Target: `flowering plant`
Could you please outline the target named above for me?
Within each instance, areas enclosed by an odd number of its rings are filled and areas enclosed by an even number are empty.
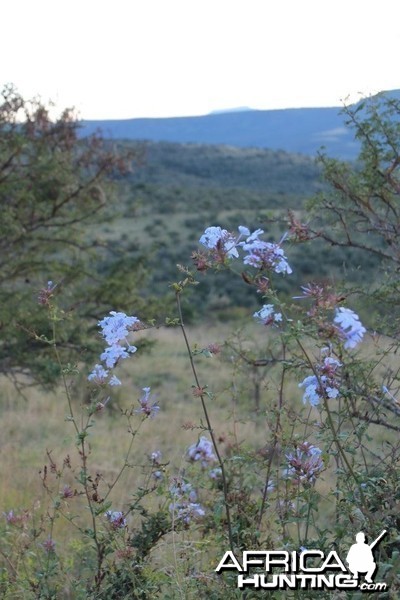
[[[177,309],[164,321],[146,321],[140,310],[128,314],[118,307],[97,319],[97,337],[103,346],[97,357],[86,364],[84,348],[76,364],[64,361],[62,328],[74,319],[74,309],[62,307],[64,286],[48,280],[38,295],[38,305],[50,322],[44,332],[28,329],[33,342],[53,354],[63,387],[40,425],[42,433],[63,398],[62,428],[49,446],[39,477],[45,494],[28,507],[4,506],[0,559],[0,590],[5,598],[56,598],[66,595],[80,599],[201,597],[239,598],[230,573],[215,577],[216,556],[232,551],[277,549],[295,553],[305,548],[347,549],[360,529],[373,533],[386,529],[389,537],[379,556],[379,575],[389,583],[391,597],[397,597],[400,586],[398,575],[399,486],[398,467],[400,452],[398,343],[394,334],[388,339],[372,328],[370,316],[360,299],[360,290],[334,288],[331,280],[303,283],[299,291],[282,294],[280,284],[292,280],[296,273],[295,244],[330,235],[332,243],[344,244],[334,233],[313,229],[292,212],[289,216],[289,232],[281,237],[242,225],[234,232],[218,224],[206,228],[192,257],[194,266],[179,266],[180,280],[171,285]],[[188,287],[198,290],[213,270],[218,279],[223,271],[253,292],[257,310],[244,305],[245,322],[223,342],[222,327],[187,327],[184,299]],[[367,180],[358,187],[344,176],[336,185],[343,195],[350,186],[358,209],[345,211],[340,222],[349,243],[361,245],[350,226],[355,214],[355,231],[359,234],[377,227],[382,245],[370,249],[399,260],[394,226],[382,222],[385,210],[396,216],[397,210],[387,191],[398,194],[397,157],[384,156],[384,166],[371,181],[385,181],[384,192],[365,198]],[[169,343],[146,356],[140,336],[171,336]],[[309,598],[308,590],[293,590],[294,597]],[[325,203],[325,209],[337,213],[336,204]],[[330,597],[330,592],[318,591],[318,597]],[[391,240],[385,251],[382,239]],[[200,340],[191,345],[192,335]]]

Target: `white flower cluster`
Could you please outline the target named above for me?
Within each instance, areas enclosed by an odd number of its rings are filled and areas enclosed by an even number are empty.
[[[312,406],[318,405],[324,396],[333,399],[339,397],[339,387],[337,370],[343,365],[339,361],[327,355],[322,364],[317,364],[315,368],[316,373],[305,378],[299,385],[300,388],[304,388],[303,403],[308,403]],[[361,341],[366,331],[365,327],[361,323],[357,314],[350,309],[341,307],[336,310],[334,321],[336,329],[345,349],[353,349]],[[324,348],[325,352],[330,350]]]
[[[304,388],[303,403],[306,404],[307,402],[312,406],[318,405],[325,395],[329,398],[337,398],[339,394],[339,384],[337,378],[337,369],[341,367],[342,363],[329,356],[324,359],[323,364],[318,364],[315,368],[318,374],[318,376],[314,374],[306,377],[299,385],[300,388]]]
[[[188,448],[187,453],[188,459],[193,462],[200,461],[201,465],[205,468],[217,460],[215,455],[213,451],[213,445],[211,441],[206,438],[207,437],[202,436],[199,441]]]
[[[264,305],[261,309],[253,314],[253,317],[259,321],[264,325],[277,324],[282,321],[282,313],[276,313],[273,304],[267,304],[269,305]]]
[[[206,229],[199,242],[206,247],[212,250],[218,250],[224,253],[229,258],[238,258],[239,255],[236,247],[237,243],[237,239],[232,234],[218,226],[214,226]]]
[[[154,465],[159,465],[162,457],[162,454],[160,450],[156,450],[152,452],[150,456],[150,459]]]
[[[113,374],[109,380],[109,371],[105,369],[102,365],[96,364],[92,372],[88,375],[88,380],[93,382],[99,385],[102,385],[107,383],[112,386],[122,385],[121,384],[120,380]]]
[[[241,226],[238,227],[239,235],[235,236],[226,230],[218,226],[213,226],[206,229],[198,241],[203,245],[223,257],[232,258],[239,258],[238,248],[242,248],[247,254],[243,260],[244,264],[257,268],[263,268],[280,273],[291,274],[292,270],[287,261],[285,254],[279,244],[266,242],[258,238],[265,232],[261,229],[258,229],[252,233],[247,227]]]
[[[362,339],[367,330],[365,328],[361,323],[357,314],[350,309],[341,307],[336,310],[336,315],[334,319],[334,322],[337,327],[340,336],[344,341],[344,349],[353,349]]]
[[[150,455],[150,459],[154,468],[160,466],[162,455],[161,451],[159,450],[154,450]],[[152,477],[157,481],[161,481],[164,477],[162,470],[157,469],[152,472]]]
[[[107,368],[100,364],[96,364],[94,368],[88,377],[88,380],[98,385],[103,385],[107,384],[111,386],[121,385],[120,381],[114,374],[110,377],[108,369],[114,368],[119,360],[127,358],[138,349],[134,346],[130,345],[127,339],[128,333],[141,323],[138,318],[134,316],[128,316],[122,312],[111,311],[109,315],[97,323],[101,329],[101,333],[108,345],[100,356],[100,358]]]
[[[108,345],[100,357],[103,362],[105,362],[108,368],[113,368],[119,359],[129,357],[129,354],[136,352],[137,348],[128,343],[127,338],[129,331],[133,329],[135,325],[140,323],[139,319],[134,316],[129,317],[125,313],[112,311],[111,310],[110,315],[102,319],[98,324],[102,331],[101,332]]]

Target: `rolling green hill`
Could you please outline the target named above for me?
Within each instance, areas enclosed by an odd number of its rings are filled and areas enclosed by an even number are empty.
[[[151,183],[165,186],[182,185],[191,188],[200,188],[204,187],[249,189],[261,192],[291,194],[308,193],[315,191],[319,173],[314,161],[307,156],[259,148],[241,148],[223,145],[187,144],[167,143],[143,143],[144,161],[142,166],[133,177],[132,181]]]
[[[191,265],[190,255],[198,248],[198,240],[206,227],[216,224],[236,232],[238,225],[245,225],[252,229],[260,227],[265,230],[267,239],[278,241],[288,228],[287,211],[292,210],[301,216],[305,201],[324,189],[319,168],[311,158],[301,155],[269,150],[207,145],[142,142],[124,142],[119,143],[125,149],[140,148],[142,159],[131,175],[119,182],[121,202],[116,208],[118,215],[116,224],[104,226],[100,235],[117,246],[120,240],[130,241],[133,251],[144,251],[147,256],[150,276],[147,291],[164,295],[169,285],[180,277],[175,264]],[[311,250],[308,245],[287,246],[286,251],[294,270],[293,276],[284,278],[280,284],[289,297],[298,293],[300,287],[312,278],[337,279],[350,269],[355,269],[353,278],[362,277],[358,269],[363,259],[362,255],[343,249],[331,249],[321,246],[317,253],[317,241]],[[217,277],[199,276],[201,284],[197,287],[191,311],[200,314],[203,310],[220,317],[235,313],[235,307],[240,304],[256,310],[261,300],[239,280],[221,272]]]

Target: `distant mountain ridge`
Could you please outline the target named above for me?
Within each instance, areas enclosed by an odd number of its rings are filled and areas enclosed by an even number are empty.
[[[350,129],[345,126],[345,119],[339,107],[305,108],[270,110],[244,110],[212,113],[204,116],[163,118],[141,118],[121,120],[89,120],[81,122],[81,133],[85,136],[100,130],[105,138],[135,140],[142,140],[183,143],[226,145],[240,147],[254,147],[271,149],[314,156],[323,147],[330,156],[348,160],[354,160],[358,154],[359,146]],[[400,97],[400,90],[386,92],[395,97]]]

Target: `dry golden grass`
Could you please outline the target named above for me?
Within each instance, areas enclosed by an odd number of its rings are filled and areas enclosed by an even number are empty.
[[[114,510],[126,510],[135,491],[141,486],[146,488],[150,453],[161,450],[169,474],[187,469],[185,451],[203,432],[200,427],[204,420],[200,399],[193,395],[194,380],[180,328],[161,328],[144,331],[139,334],[157,342],[149,353],[139,351],[119,369],[118,375],[123,383],[105,409],[94,416],[95,425],[90,429],[89,443],[90,447],[89,469],[92,474],[101,473],[103,493],[118,474],[124,462],[131,438],[123,411],[131,407],[137,408],[142,388],[150,385],[161,410],[155,418],[144,420],[134,441],[129,464],[110,496]],[[79,473],[80,465],[73,425],[65,419],[69,413],[65,390],[61,386],[54,394],[31,388],[26,391],[26,399],[20,397],[10,383],[4,380],[1,384],[2,421],[1,425],[2,460],[0,464],[0,504],[2,511],[28,509],[40,505],[40,510],[51,509],[52,504],[43,487],[39,473],[48,462],[47,451],[60,469],[66,456],[71,456],[72,470],[66,470],[60,483],[79,488],[74,478]],[[261,449],[268,445],[274,418],[267,408],[276,405],[280,382],[279,372],[276,368],[241,370],[231,358],[229,348],[225,348],[222,354],[210,358],[200,355],[195,359],[201,384],[213,395],[206,400],[216,437],[224,440],[221,449],[242,444],[244,448]],[[231,333],[230,325],[188,329],[190,343],[201,349],[212,343],[222,343]],[[250,326],[246,334],[238,334],[243,349],[253,349],[255,356],[263,357],[268,339],[267,329]],[[304,415],[309,411],[303,407],[298,386],[299,377],[285,385],[285,405]],[[81,371],[80,384],[71,386],[72,403],[76,417],[86,414],[87,406],[81,404],[86,384],[86,371]],[[374,359],[389,341],[372,339],[364,344],[363,354]],[[324,496],[332,488],[334,461],[318,482],[319,490]],[[70,540],[69,523],[59,519],[54,527],[58,540]],[[387,438],[387,433],[378,428],[373,430],[377,449]],[[304,422],[299,422],[292,435],[300,439],[305,430]],[[329,518],[335,508],[327,501],[323,519]],[[260,410],[256,413],[254,401],[257,388],[260,394]],[[79,514],[80,499],[76,498],[69,503]],[[309,422],[319,417],[318,410],[312,410]],[[170,547],[174,540],[166,538],[163,543]],[[137,415],[134,420],[138,425],[142,419]]]
[[[127,422],[121,411],[133,405],[137,409],[142,387],[150,386],[161,409],[156,418],[144,421],[133,445],[132,462],[141,465],[146,463],[151,452],[160,449],[164,459],[176,467],[181,464],[187,447],[196,441],[202,431],[195,429],[204,419],[199,398],[192,396],[194,382],[181,333],[178,329],[167,328],[143,332],[140,336],[158,340],[150,354],[135,354],[118,372],[124,384],[104,410],[94,416],[95,426],[90,429],[89,441],[91,448],[90,464],[93,472],[101,472],[107,482],[118,473],[130,442]],[[77,464],[74,427],[66,418],[69,413],[65,390],[61,386],[54,394],[33,388],[26,389],[24,398],[19,395],[9,381],[3,380],[1,384],[1,401],[2,407],[1,438],[2,448],[0,502],[4,510],[30,505],[33,499],[43,495],[39,472],[48,461],[47,450],[59,467],[69,453],[76,468]],[[216,396],[208,400],[211,417],[217,434],[228,438],[234,434],[239,439],[254,439],[256,429],[254,421],[243,413],[243,407],[238,407],[231,388],[232,365],[218,357],[206,358],[200,355],[197,360],[200,380]],[[200,348],[223,339],[224,331],[219,326],[217,339],[213,328],[204,328],[189,332],[190,337]],[[72,391],[72,402],[76,416],[80,416],[83,394]],[[123,486],[128,490],[132,479],[136,481],[137,473],[130,469]],[[81,386],[86,387],[85,373],[81,373]],[[126,500],[123,493],[118,502]],[[84,416],[87,409],[83,406]]]

